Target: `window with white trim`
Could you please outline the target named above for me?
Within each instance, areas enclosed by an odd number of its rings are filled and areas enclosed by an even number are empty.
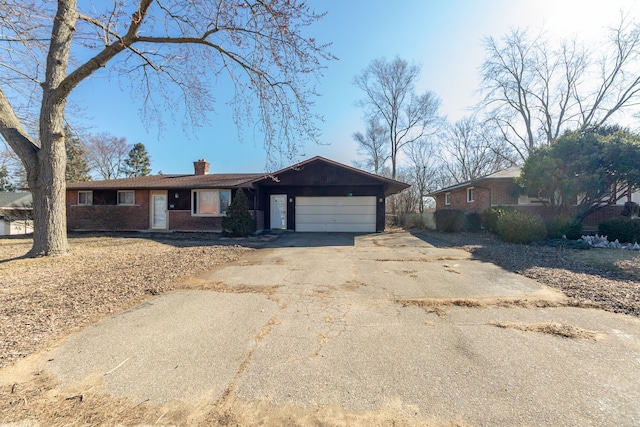
[[[92,195],[92,191],[79,191],[78,193],[77,204],[80,205],[92,205],[93,199]]]
[[[120,205],[134,205],[135,200],[134,197],[134,191],[126,190],[127,191],[123,190],[117,192],[117,204]]]
[[[451,205],[451,194],[450,192],[446,192],[444,196],[444,202],[447,206]]]
[[[474,202],[474,187],[470,187],[468,188],[467,189],[467,202]]]
[[[192,216],[218,216],[225,215],[231,199],[231,190],[192,190]]]

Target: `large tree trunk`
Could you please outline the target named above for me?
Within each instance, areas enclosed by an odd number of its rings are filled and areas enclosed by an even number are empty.
[[[30,255],[35,256],[64,255],[68,249],[66,219],[66,206],[65,199],[66,195],[65,176],[66,157],[63,133],[55,135],[49,134],[50,141],[41,141],[42,147],[38,154],[38,164],[37,171],[29,177],[29,184],[33,199],[34,240]],[[55,122],[62,122],[62,119],[56,119]]]
[[[64,121],[67,94],[60,90],[60,86],[66,76],[72,40],[77,16],[75,0],[58,1],[58,7],[52,31],[52,35],[47,62],[45,81],[42,85],[43,95],[40,113],[39,129],[40,149],[36,156],[36,169],[28,172],[28,181],[34,198],[34,243],[30,255],[35,256],[63,255],[68,249],[66,230],[65,176],[66,160]]]

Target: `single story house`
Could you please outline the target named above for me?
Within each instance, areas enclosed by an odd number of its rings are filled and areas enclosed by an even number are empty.
[[[480,213],[493,207],[508,206],[528,213],[540,215],[544,219],[549,219],[553,214],[552,209],[544,203],[542,199],[521,194],[515,183],[515,179],[520,176],[521,167],[515,166],[483,177],[447,187],[431,193],[427,196],[435,197],[436,203],[436,211],[448,209]],[[594,212],[583,220],[583,225],[587,230],[596,229],[599,223],[608,218],[621,215],[625,203],[629,200],[640,204],[640,192],[636,192],[620,200],[615,205],[604,207]]]
[[[248,207],[256,222],[256,230],[277,229],[311,232],[382,232],[385,226],[385,198],[410,186],[392,179],[382,177],[320,157],[315,157],[273,173],[209,174],[209,163],[202,159],[194,162],[194,173],[186,175],[157,175],[97,181],[67,183],[66,201],[68,230],[120,230],[222,231],[221,220],[237,189],[243,189],[248,198]]]
[[[32,211],[32,196],[30,192],[0,192],[0,236],[7,235],[27,234],[33,232]]]

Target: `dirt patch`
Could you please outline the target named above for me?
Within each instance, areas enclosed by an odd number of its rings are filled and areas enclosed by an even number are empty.
[[[507,329],[514,329],[522,331],[527,331],[543,333],[572,339],[596,340],[597,336],[595,332],[565,324],[557,323],[540,323],[530,324],[506,322],[491,322],[489,325]]]

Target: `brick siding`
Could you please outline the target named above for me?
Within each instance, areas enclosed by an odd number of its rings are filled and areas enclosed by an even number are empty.
[[[67,213],[67,228],[70,230],[99,230],[118,231],[145,230],[149,228],[149,192],[146,190],[136,190],[134,194],[135,206],[111,205],[77,205],[77,198],[78,191],[69,190],[66,197]]]

